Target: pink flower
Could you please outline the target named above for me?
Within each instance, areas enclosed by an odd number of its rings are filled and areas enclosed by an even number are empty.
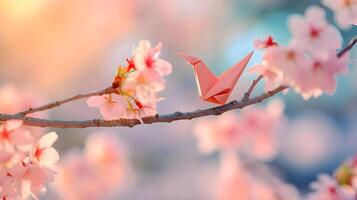
[[[335,15],[335,18],[337,22],[342,28],[347,29],[351,27],[351,24],[356,25],[357,25],[357,1],[355,0],[322,0],[322,3],[334,11]]]
[[[328,175],[322,174],[323,175],[319,175],[318,180],[317,182],[312,182],[311,187],[314,191],[313,193],[309,194],[307,199],[310,200],[351,200],[355,199],[354,197],[354,193],[349,188],[338,185],[337,181]]]
[[[257,73],[264,76],[265,81],[266,79],[265,90],[268,91],[272,90],[281,85],[294,83],[296,77],[299,71],[306,67],[309,62],[309,60],[305,57],[304,52],[299,49],[295,48],[291,46],[278,46],[274,47],[271,47],[266,50],[264,54],[262,63],[251,68],[250,71],[251,72]]]
[[[22,121],[20,120],[9,120],[0,125],[0,149],[4,148],[8,150],[12,148],[13,147],[10,146],[15,145],[20,148],[29,145],[33,143],[34,139],[29,131],[21,127],[22,125]]]
[[[109,120],[118,119],[124,115],[126,111],[126,106],[125,108],[126,103],[124,98],[122,96],[115,94],[111,94],[109,95],[93,96],[88,98],[87,103],[88,107],[95,107],[99,108],[102,115],[105,120]]]
[[[335,52],[337,49],[341,48],[342,38],[340,34],[337,29],[328,23],[325,18],[325,14],[324,10],[320,8],[315,6],[311,6],[306,10],[305,17],[299,15],[291,16],[289,20],[289,27],[292,33],[292,45],[307,51],[311,54],[315,56],[321,57],[325,59],[329,56],[331,52]]]
[[[149,76],[147,74],[143,75],[147,72],[141,71],[136,71],[138,72],[133,72],[131,75],[126,81],[123,87],[123,90],[130,94],[143,104],[151,103],[155,103],[160,99],[157,94],[158,88],[162,88],[160,90],[164,89],[165,85],[164,81],[162,77],[158,77],[157,81],[152,82],[149,80],[145,80],[145,78]],[[152,85],[155,84],[155,86]]]
[[[226,113],[214,120],[202,120],[198,122],[194,128],[195,135],[198,140],[198,145],[201,152],[206,153],[210,153],[216,150],[235,150],[239,147],[242,142],[243,136],[241,130],[240,132],[239,120],[237,116],[231,113]]]
[[[250,168],[246,166],[244,162],[236,159],[231,153],[223,154],[220,172],[219,180],[217,185],[218,189],[217,198],[215,199],[224,200],[278,200],[283,199],[296,200],[300,199],[297,190],[293,187],[283,182],[276,177],[267,170],[259,170],[262,168],[256,167]],[[259,165],[258,162],[254,164]]]
[[[172,67],[170,63],[164,60],[158,58],[161,51],[161,47],[162,45],[163,44],[159,43],[153,48],[152,49],[150,42],[147,40],[141,40],[139,43],[138,47],[133,50],[133,56],[135,67],[138,71],[147,69],[152,70],[153,70],[159,74],[161,76],[167,75],[171,73],[172,69]]]
[[[161,50],[161,43],[157,43],[156,47],[152,48],[150,42],[146,40],[141,40],[138,46],[133,51],[133,55],[132,59],[136,70],[127,78],[126,88],[130,88],[136,91],[136,86],[145,85],[156,92],[161,91],[165,88],[165,82],[163,77],[171,73],[172,71],[172,67],[170,63],[164,60],[158,58]]]
[[[58,139],[58,135],[54,132],[50,132],[52,133],[48,133],[41,137],[37,144],[34,147],[31,153],[31,161],[38,163],[45,166],[50,167],[54,165],[59,159],[59,155],[58,153],[52,146],[57,139]]]
[[[9,84],[5,84],[0,87],[0,113],[13,114],[27,109],[31,107],[41,106],[42,102],[41,98],[40,98],[34,94],[33,90],[27,89],[21,89],[17,88],[13,85]],[[36,117],[42,117],[46,114],[44,112],[40,112],[38,113],[34,113],[29,115],[29,116]]]
[[[249,154],[254,157],[261,160],[270,160],[274,158],[277,152],[277,144],[278,132],[281,127],[284,120],[283,114],[284,112],[284,103],[280,100],[277,99],[272,101],[264,108],[252,106],[242,110],[240,123],[242,127],[241,131],[247,135],[246,142],[245,153]]]
[[[63,199],[74,200],[101,199],[106,199],[118,191],[128,176],[126,166],[127,166],[126,151],[116,134],[110,134],[102,132],[100,132],[90,135],[86,142],[85,148],[83,153],[76,151],[67,155],[60,165],[60,170],[54,186]]]
[[[238,150],[258,159],[265,160],[270,160],[276,155],[277,149],[277,134],[283,120],[282,114],[283,116],[284,104],[280,101],[272,101],[266,108],[256,107],[250,107],[244,110],[237,116],[233,114],[229,113],[224,114],[220,117],[214,120],[200,120],[194,128],[194,132],[198,140],[198,145],[201,152],[206,153],[210,153],[216,150],[227,151],[231,151]]]
[[[16,188],[16,192],[22,199],[26,199],[31,196],[36,199],[39,194],[45,190],[45,184],[54,180],[55,172],[48,168],[43,166],[41,166],[35,163],[28,163],[20,162],[9,170],[9,174],[12,179],[13,183],[13,187]]]
[[[299,73],[293,79],[291,83],[295,90],[302,95],[304,99],[308,99],[313,96],[314,97],[318,97],[324,92],[330,95],[333,95],[336,89],[337,82],[336,81],[336,76],[339,74],[348,72],[348,69],[345,57],[343,58],[338,58],[335,53],[331,53],[327,59],[316,58],[312,58],[312,62],[306,65],[304,69],[301,69]]]

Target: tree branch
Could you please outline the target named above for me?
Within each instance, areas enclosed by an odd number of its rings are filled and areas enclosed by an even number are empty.
[[[340,51],[337,55],[339,57],[341,57],[353,48],[353,47],[357,42],[357,37],[354,37],[347,46]]]
[[[189,120],[202,117],[213,115],[220,115],[228,111],[237,109],[241,109],[247,106],[261,102],[282,91],[288,87],[284,86],[281,86],[276,89],[259,96],[250,99],[246,101],[233,101],[224,105],[203,110],[199,110],[191,112],[176,112],[172,114],[164,115],[158,115],[150,117],[146,117],[142,119],[144,124],[161,123],[169,123],[174,121],[183,120]],[[123,119],[113,120],[107,121],[98,119],[83,121],[71,121],[49,120],[28,117],[24,117],[13,115],[0,114],[0,121],[5,121],[14,119],[18,119],[22,120],[24,125],[31,126],[41,127],[64,128],[79,128],[102,127],[112,127],[116,126],[133,127],[142,123],[136,119]]]
[[[16,115],[24,117],[25,116],[29,114],[46,110],[52,109],[56,107],[58,107],[66,103],[84,98],[90,97],[93,96],[99,96],[104,94],[108,94],[116,92],[116,89],[110,87],[99,91],[76,95],[69,98],[51,103],[38,107],[32,108],[28,108],[30,109],[17,113]]]
[[[253,80],[253,81],[247,92],[245,92],[243,97],[242,101],[246,101],[250,98],[251,94],[253,91],[255,87],[258,83],[263,77],[262,75],[259,75],[257,79]]]
[[[4,114],[0,114],[0,122],[2,122],[15,119],[22,120],[24,125],[30,126],[41,127],[64,128],[79,128],[102,127],[112,127],[114,126],[131,127],[141,124],[140,120],[134,119],[121,119],[108,121],[97,119],[82,121],[72,121],[50,120],[28,117],[24,117],[28,114],[51,109],[72,101],[97,95],[109,94],[117,91],[114,88],[110,87],[100,91],[77,95],[63,100],[54,102],[40,107],[32,108],[14,115]],[[163,123],[170,123],[174,121],[187,120],[213,115],[220,115],[223,113],[231,110],[240,109],[253,104],[259,103],[275,95],[288,88],[287,86],[281,86],[273,90],[250,99],[251,94],[258,82],[264,77],[260,76],[254,80],[242,99],[240,102],[236,100],[221,106],[219,106],[203,110],[199,110],[191,112],[176,112],[172,114],[164,115],[158,115],[142,118],[142,124]],[[357,42],[357,38],[354,38],[349,45],[342,49],[336,56],[341,57],[351,50]]]

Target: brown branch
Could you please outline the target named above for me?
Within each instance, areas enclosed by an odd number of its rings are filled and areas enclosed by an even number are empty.
[[[338,53],[337,54],[338,57],[341,57],[353,48],[353,47],[357,42],[357,37],[354,37],[346,47],[344,48]]]
[[[261,102],[277,94],[287,88],[286,86],[281,86],[276,89],[259,96],[250,99],[246,101],[233,101],[224,105],[203,110],[199,110],[191,112],[176,112],[172,114],[164,115],[158,115],[150,117],[146,117],[142,119],[144,124],[161,123],[169,123],[174,121],[183,120],[189,120],[202,117],[213,115],[220,115],[228,111],[237,109],[241,109],[247,106]],[[41,127],[64,128],[79,128],[102,127],[112,127],[117,126],[132,127],[141,124],[139,120],[135,119],[124,119],[112,120],[108,121],[97,119],[85,121],[71,121],[49,120],[28,117],[24,117],[13,115],[0,114],[0,121],[4,121],[14,119],[18,119],[23,120],[24,125],[31,126]]]
[[[116,92],[116,89],[115,89],[111,87],[98,91],[92,92],[89,93],[76,95],[66,99],[50,103],[46,105],[40,106],[41,107],[30,108],[27,110],[15,114],[22,117],[32,113],[38,112],[55,108],[56,107],[58,107],[66,103],[77,100],[93,96],[99,96],[104,94],[108,94]]]

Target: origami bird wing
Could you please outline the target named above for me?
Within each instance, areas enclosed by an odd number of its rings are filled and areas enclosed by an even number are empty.
[[[236,84],[243,72],[254,52],[250,52],[249,54],[238,63],[220,75],[215,83],[208,92],[203,95],[203,99],[208,101],[211,102],[219,104],[223,104],[225,103],[232,92]]]
[[[187,60],[189,64],[193,65],[196,80],[198,87],[199,93],[202,100],[213,103],[220,104],[224,104],[227,100],[238,80],[242,74],[251,57],[254,52],[250,52],[245,58],[235,65],[228,70],[223,73],[218,77],[213,74],[201,59],[182,53],[176,53],[181,56]]]
[[[218,80],[217,78],[205,64],[201,59],[182,53],[178,52],[175,52],[179,55],[186,59],[189,64],[193,65],[194,72],[196,81],[198,88],[200,97],[203,99],[203,97],[214,85],[217,81]]]

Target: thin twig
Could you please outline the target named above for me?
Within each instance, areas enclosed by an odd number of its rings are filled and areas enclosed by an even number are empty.
[[[353,48],[353,47],[357,42],[357,37],[354,37],[347,46],[340,51],[337,55],[339,57],[341,57]]]
[[[66,103],[84,98],[90,97],[93,96],[99,96],[104,94],[108,94],[116,92],[116,89],[115,89],[111,87],[98,91],[92,92],[89,93],[76,95],[66,99],[50,103],[46,105],[40,106],[41,107],[30,108],[27,110],[18,113],[15,115],[21,116],[25,116],[29,114],[46,110],[52,109],[56,107],[58,107]]]
[[[169,123],[174,121],[183,120],[189,120],[202,117],[213,115],[220,115],[228,111],[237,109],[241,109],[247,106],[261,102],[282,91],[288,87],[284,86],[281,86],[276,89],[259,96],[250,99],[246,101],[233,101],[224,105],[203,110],[199,110],[191,112],[176,112],[171,114],[165,115],[158,115],[150,117],[146,117],[142,119],[144,124],[161,123]],[[0,121],[5,121],[14,119],[18,119],[22,120],[24,125],[31,126],[41,127],[64,128],[79,128],[102,127],[112,127],[117,126],[132,127],[141,124],[139,120],[135,119],[123,119],[113,120],[107,121],[98,119],[83,121],[71,121],[49,120],[27,117],[23,117],[12,115],[0,114]]]
[[[256,78],[258,79],[253,80],[252,84],[250,86],[247,92],[245,92],[244,97],[243,95],[242,101],[247,101],[250,97],[255,87],[258,83],[263,77],[264,76],[260,75]]]

